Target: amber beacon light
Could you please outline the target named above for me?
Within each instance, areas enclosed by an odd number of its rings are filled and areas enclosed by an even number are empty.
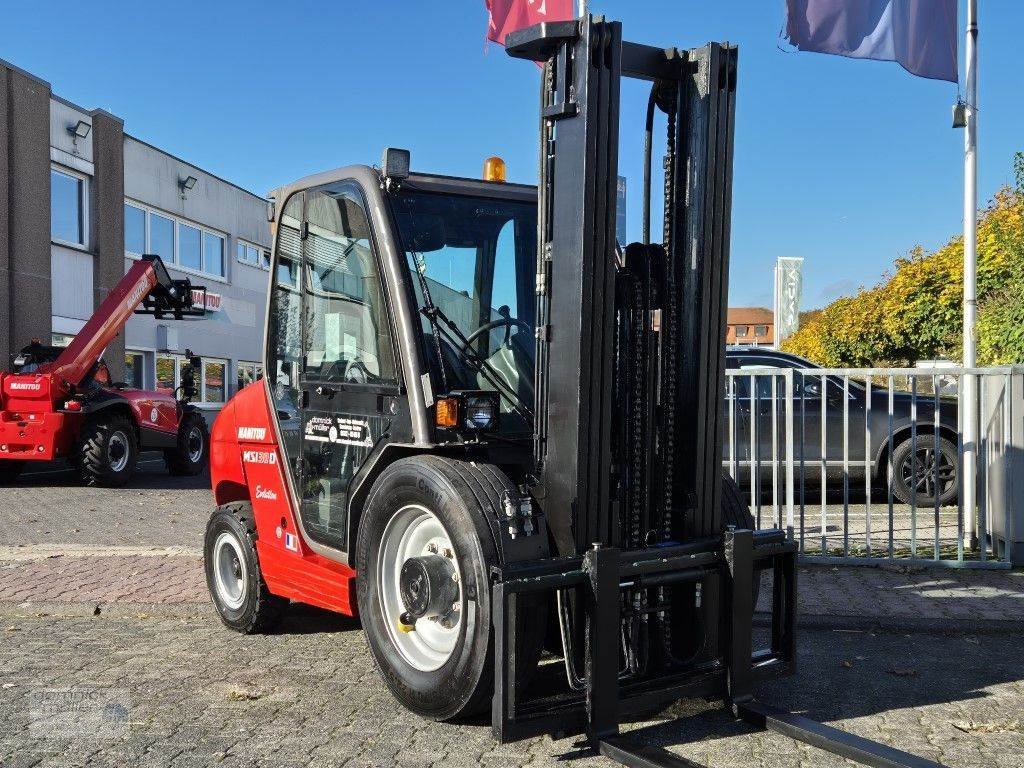
[[[485,160],[483,172],[483,177],[485,181],[498,182],[505,182],[507,177],[506,162],[499,157],[493,156]]]

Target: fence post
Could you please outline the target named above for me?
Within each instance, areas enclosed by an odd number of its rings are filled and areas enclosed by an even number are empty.
[[[785,376],[786,397],[785,404],[785,426],[784,430],[786,437],[786,475],[785,479],[786,487],[787,528],[789,538],[793,539],[794,527],[794,447],[795,440],[794,429],[794,373],[792,369],[786,369]]]

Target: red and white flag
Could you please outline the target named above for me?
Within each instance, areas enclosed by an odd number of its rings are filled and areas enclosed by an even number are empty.
[[[507,35],[518,30],[546,21],[565,21],[575,18],[574,0],[485,0],[489,15],[487,39],[503,45]]]

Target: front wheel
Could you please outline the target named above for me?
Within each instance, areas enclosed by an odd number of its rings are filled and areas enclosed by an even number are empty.
[[[200,474],[208,464],[209,450],[209,435],[206,422],[202,415],[193,411],[188,411],[183,415],[178,431],[176,448],[164,452],[165,463],[171,475],[182,476],[194,476]]]
[[[489,570],[500,561],[485,516],[500,509],[500,493],[512,484],[496,469],[430,455],[396,461],[377,479],[360,521],[356,545],[358,604],[369,647],[386,685],[405,707],[427,718],[449,720],[475,714],[488,704],[494,685],[492,614]],[[524,685],[537,664],[543,645],[546,607],[542,603],[519,612],[532,618],[516,634],[517,685]]]
[[[917,438],[915,451],[914,441],[908,438],[898,445],[893,453],[893,493],[902,503],[909,504],[915,503],[921,507],[933,507],[937,498],[940,506],[952,504],[957,499],[959,482],[958,473],[957,447],[945,438],[939,438],[937,451],[934,435],[920,434]]]

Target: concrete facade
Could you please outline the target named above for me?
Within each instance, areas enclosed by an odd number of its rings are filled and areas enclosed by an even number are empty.
[[[124,333],[108,346],[104,358],[115,380],[150,388],[170,388],[178,383],[175,372],[187,348],[204,359],[200,398],[212,411],[234,394],[241,371],[250,377],[261,371],[263,318],[269,273],[267,266],[270,238],[265,199],[126,133],[122,119],[105,111],[84,109],[52,93],[50,84],[0,59],[0,366],[6,368],[17,351],[34,339],[60,344],[74,336],[142,251],[159,253],[174,278],[185,278],[208,289],[207,314],[202,320],[168,321],[139,316],[129,321]],[[150,221],[164,237],[151,237]]]

